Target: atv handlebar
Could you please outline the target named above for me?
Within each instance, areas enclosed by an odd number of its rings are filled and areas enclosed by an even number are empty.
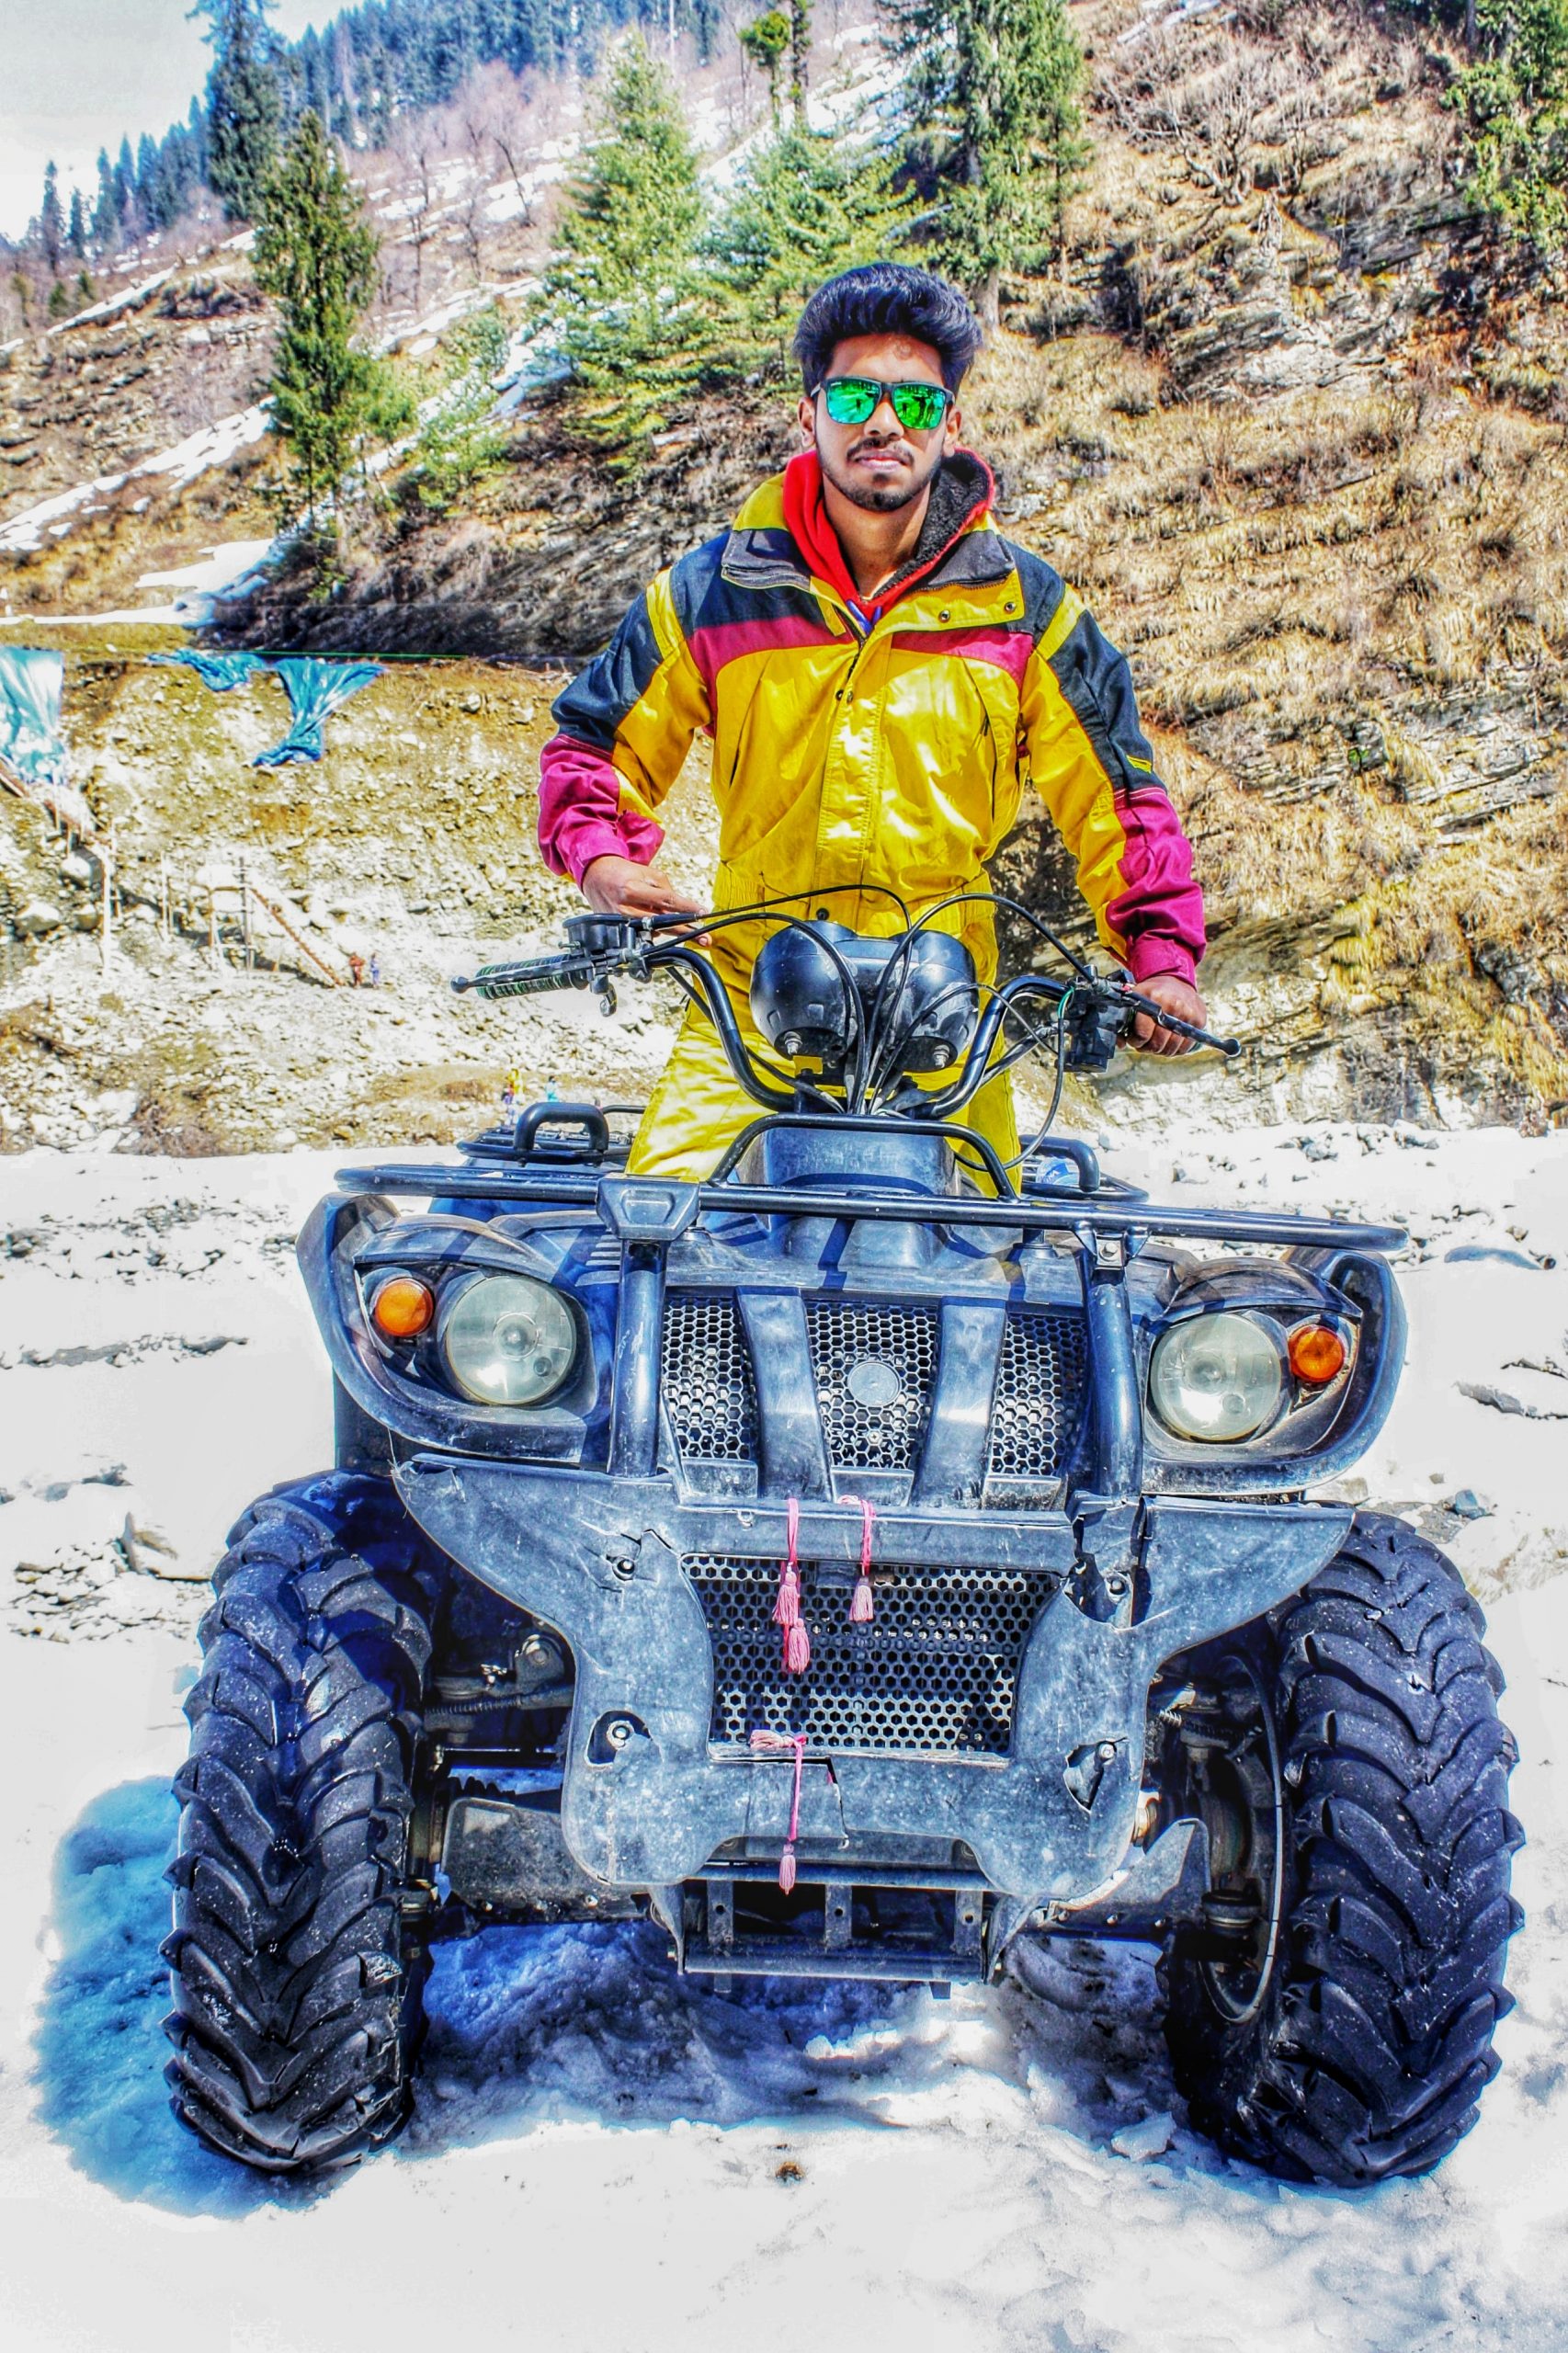
[[[488,965],[451,984],[488,999],[576,989],[594,992],[607,1014],[615,1009],[615,980],[666,970],[715,1022],[737,1076],[751,1097],[771,1110],[793,1108],[802,1094],[826,1109],[843,1108],[810,1080],[774,1085],[760,1072],[740,1031],[728,990],[714,967],[693,943],[729,915],[636,918],[597,915],[568,918],[565,926],[571,944],[565,953]],[[1027,972],[994,991],[976,1027],[957,1078],[938,1093],[916,1090],[921,1116],[947,1120],[970,1100],[987,1077],[1032,1051],[1040,1041],[1038,1032],[997,1056],[997,1043],[1006,1019],[1030,999],[1046,1001],[1058,1027],[1057,1059],[1061,1070],[1103,1071],[1142,1016],[1158,1027],[1233,1060],[1241,1044],[1186,1020],[1129,985],[1123,977],[1096,974],[1082,965],[1070,980]],[[916,1108],[914,1097],[897,1108]]]

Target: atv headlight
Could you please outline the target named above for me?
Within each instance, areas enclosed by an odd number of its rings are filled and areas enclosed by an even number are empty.
[[[1285,1385],[1280,1347],[1259,1320],[1242,1313],[1217,1312],[1194,1316],[1164,1334],[1153,1350],[1150,1373],[1150,1397],[1162,1423],[1183,1438],[1213,1442],[1235,1441],[1248,1437],[1264,1426],[1277,1410]]]
[[[578,1352],[578,1329],[570,1307],[548,1283],[520,1274],[481,1277],[460,1291],[442,1318],[437,1340],[445,1365],[458,1389],[469,1398],[486,1404],[526,1406],[540,1404],[562,1387],[573,1370]]]

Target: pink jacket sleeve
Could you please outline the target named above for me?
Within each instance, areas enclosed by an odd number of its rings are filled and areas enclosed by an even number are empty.
[[[1106,907],[1108,923],[1126,942],[1126,966],[1134,983],[1169,972],[1192,986],[1206,942],[1202,893],[1194,875],[1191,847],[1174,807],[1162,789],[1146,786],[1134,792],[1117,790],[1113,800],[1127,841],[1120,866],[1125,888]]]
[[[539,842],[547,866],[581,885],[585,867],[601,856],[615,855],[646,864],[653,858],[664,838],[663,829],[637,810],[620,806],[622,776],[607,755],[562,732],[546,744],[540,756]]]

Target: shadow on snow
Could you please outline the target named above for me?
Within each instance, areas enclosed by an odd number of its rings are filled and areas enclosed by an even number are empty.
[[[944,2005],[921,1987],[740,1978],[729,1996],[676,1974],[656,1926],[501,1927],[437,1947],[426,1996],[428,2021],[412,2121],[390,2162],[413,2162],[560,2123],[655,2130],[681,2118],[730,2126],[772,2120],[883,2130],[940,2120],[969,2079],[1019,2103],[1019,2126],[1049,2125],[1103,2153],[1120,2126],[1174,2104],[1162,2040],[1153,2021],[1152,1956],[1138,1949],[1065,1945],[1030,1948],[1015,1979],[987,1993],[962,1987]],[[210,2152],[173,2118],[164,2078],[168,1981],[157,1950],[170,1918],[165,1868],[173,1847],[176,1808],[163,1781],[126,1783],[97,1798],[60,1843],[52,1922],[61,1949],[41,2004],[35,2075],[41,2118],[85,2173],[119,2195],[185,2213],[238,2217],[264,2204],[300,2207],[331,2192],[335,2177],[315,2187],[259,2176]],[[1181,2131],[1165,2165],[1218,2170],[1215,2154]]]

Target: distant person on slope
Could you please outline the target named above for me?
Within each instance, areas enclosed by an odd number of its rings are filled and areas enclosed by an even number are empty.
[[[860,933],[890,936],[904,927],[889,889],[916,915],[956,892],[987,889],[983,866],[1014,824],[1025,779],[1032,779],[1069,848],[1103,943],[1163,1009],[1199,1025],[1207,1014],[1194,983],[1205,930],[1190,851],[1139,722],[1128,665],[1051,566],[994,529],[991,471],[961,440],[957,390],[982,341],[974,313],[951,286],[914,267],[877,262],[830,279],[809,301],[794,339],[805,385],[798,414],[805,449],[747,500],[732,528],[657,574],[600,654],[554,702],[559,731],[541,754],[540,841],[549,866],[574,879],[596,911],[637,915],[699,911],[652,863],[665,836],[654,817],[699,730],[713,739],[712,789],[721,816],[717,909],[796,895],[790,913],[825,913]],[[645,1114],[629,1164],[637,1170],[704,1176],[757,1109],[734,1079],[711,1023],[692,1009]],[[753,960],[776,924],[758,920],[715,931],[710,949],[755,1051],[746,999]],[[966,1116],[1006,1160],[1018,1149],[1008,1080],[983,1086]],[[997,966],[990,908],[971,904],[936,918],[967,941],[984,982]],[[1183,1052],[1186,1041],[1143,1018],[1140,1043],[1158,1053]]]

